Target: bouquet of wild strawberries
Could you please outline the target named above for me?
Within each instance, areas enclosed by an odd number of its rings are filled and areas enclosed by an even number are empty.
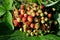
[[[32,3],[34,4],[24,4],[26,5],[23,4],[21,5],[19,10],[15,9],[13,12],[13,23],[15,27],[15,29],[19,29],[19,30],[27,33],[27,36],[32,35],[30,36],[34,36],[35,34],[35,36],[44,34],[49,33],[50,33],[51,29],[57,25],[57,21],[54,21],[53,14],[54,16],[55,8],[49,8],[51,7],[46,8],[43,4],[39,6],[37,3]]]

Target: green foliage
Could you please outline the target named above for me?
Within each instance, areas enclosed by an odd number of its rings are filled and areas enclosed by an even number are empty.
[[[0,18],[3,14],[4,16],[5,11],[6,12],[4,7],[0,5]]]
[[[5,7],[6,10],[11,10],[12,8],[13,0],[3,0],[2,2],[4,7]]]
[[[3,21],[7,26],[8,27],[12,30],[14,30],[14,27],[12,21],[12,14],[8,11],[7,11],[3,18]]]

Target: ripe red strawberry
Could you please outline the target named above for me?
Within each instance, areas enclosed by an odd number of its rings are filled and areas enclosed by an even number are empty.
[[[23,14],[25,13],[25,10],[21,10],[20,13]]]
[[[20,8],[23,9],[24,9],[24,5],[21,5]]]
[[[25,16],[23,14],[20,14],[20,19],[21,19]]]
[[[32,16],[28,16],[28,19],[26,19],[30,22],[34,21],[33,20],[33,17]]]
[[[42,4],[40,7],[40,9],[44,9],[42,8],[46,7]]]
[[[36,25],[32,23],[30,26],[32,28],[36,27],[34,26]]]
[[[28,15],[29,14],[24,14],[24,18],[25,16],[27,19]]]
[[[25,22],[25,24],[29,27],[31,23],[32,22]]]
[[[19,21],[18,23],[17,20],[13,20],[14,25],[15,27],[19,25]]]
[[[52,16],[52,14],[50,12],[47,16],[49,17],[47,18],[51,18]]]
[[[26,22],[27,21],[26,17],[23,17],[22,20],[22,22]]]

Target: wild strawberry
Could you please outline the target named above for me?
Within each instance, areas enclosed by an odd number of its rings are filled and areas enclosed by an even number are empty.
[[[20,12],[16,9],[15,8],[14,14],[18,14]]]
[[[45,21],[48,21],[48,19],[49,18],[45,17]]]
[[[35,13],[33,11],[31,14],[32,17],[35,17]]]
[[[26,29],[27,27],[25,23],[23,26],[23,31],[26,32]]]
[[[40,9],[44,9],[45,6],[42,4],[40,7]]]
[[[33,7],[36,7],[39,6],[35,3],[34,2]]]
[[[41,11],[39,8],[38,13],[42,13],[42,9]]]
[[[19,25],[19,21],[18,23],[17,20],[13,20],[14,25],[15,27]]]
[[[35,25],[35,29],[39,29],[40,25],[41,24],[37,23]]]
[[[31,23],[29,22],[24,23],[29,27]]]
[[[29,34],[32,36],[34,36],[34,33],[32,32]]]
[[[29,11],[26,12],[28,13],[26,14],[31,15],[31,12]]]
[[[20,18],[17,18],[17,22],[20,22],[21,21]]]
[[[45,20],[41,20],[41,23],[44,24],[45,22]]]
[[[56,21],[54,21],[54,24],[57,25],[59,23]]]
[[[26,22],[27,21],[26,17],[23,17],[22,20],[22,22]]]
[[[52,14],[50,12],[47,16],[49,17],[47,18],[51,18],[52,16]]]
[[[32,23],[30,26],[32,28],[36,27],[34,26],[36,25]]]
[[[23,9],[24,9],[24,5],[21,5],[20,8]]]
[[[22,31],[22,28],[20,28],[20,31]]]
[[[28,16],[27,20],[30,22],[34,21],[33,20],[33,17],[32,16]]]
[[[31,30],[27,30],[28,33],[31,33]]]
[[[44,20],[44,17],[41,17],[41,20]]]
[[[20,19],[21,19],[25,16],[23,14],[20,14]]]
[[[24,14],[24,18],[25,16],[27,19],[28,15],[29,14]]]
[[[35,11],[37,11],[37,8],[35,7],[32,9]]]
[[[40,16],[43,17],[45,15],[42,13],[40,13]]]
[[[54,11],[57,9],[53,8],[51,9]]]
[[[30,7],[25,8],[27,9],[28,12],[30,9]]]
[[[38,32],[33,33],[37,36],[38,34]]]
[[[37,11],[36,16],[39,16],[39,13]]]
[[[35,17],[34,20],[35,22],[39,22],[39,19]]]
[[[45,12],[43,13],[46,15],[49,13]]]
[[[25,13],[25,10],[22,10],[20,11],[22,15],[23,14]]]

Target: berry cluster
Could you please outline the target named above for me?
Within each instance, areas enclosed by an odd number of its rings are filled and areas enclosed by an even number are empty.
[[[23,5],[24,4],[20,5],[20,9],[19,10],[15,9],[13,12],[13,23],[16,29],[16,27],[20,27],[18,29],[21,31],[23,31],[27,33],[27,36],[30,35],[32,36],[35,35],[37,36],[38,34],[42,35],[40,34],[45,34],[50,32],[51,28],[53,25],[57,25],[57,21],[54,21],[53,17],[54,11],[55,13],[55,8],[46,8],[43,4],[39,6],[38,4],[34,3],[33,4],[29,4]]]

